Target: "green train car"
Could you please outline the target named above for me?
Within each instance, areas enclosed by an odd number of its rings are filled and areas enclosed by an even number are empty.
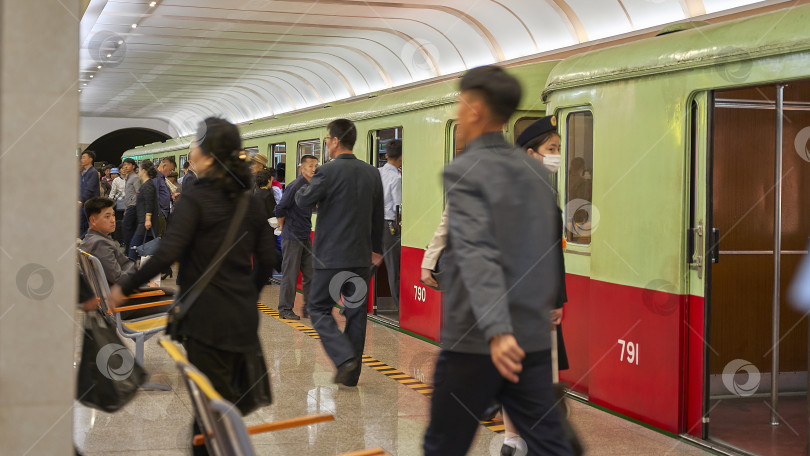
[[[804,418],[791,424],[807,431],[808,324],[783,298],[800,258],[806,254],[810,223],[810,5],[682,31],[579,54],[557,62],[532,63],[508,68],[524,85],[524,101],[503,132],[512,140],[534,118],[553,113],[558,117],[564,161],[556,179],[566,228],[565,258],[568,296],[563,323],[570,369],[559,373],[576,395],[660,429],[711,445],[743,447],[754,444],[745,434],[780,432],[774,425],[797,409]],[[454,118],[457,80],[444,81],[346,101],[241,126],[245,145],[269,156],[272,163],[296,163],[301,153],[327,154],[322,149],[326,123],[342,116],[357,122],[359,140],[354,153],[377,166],[388,139],[402,138],[404,151],[401,285],[398,327],[438,342],[441,317],[440,294],[419,284],[419,268],[423,252],[439,220],[445,200],[440,179],[442,167],[455,155]],[[187,155],[190,137],[130,150],[126,155],[137,159]],[[370,306],[370,314],[382,317],[383,283]],[[286,167],[286,182],[295,178],[295,166]],[[793,435],[782,431],[779,438],[789,443]]]

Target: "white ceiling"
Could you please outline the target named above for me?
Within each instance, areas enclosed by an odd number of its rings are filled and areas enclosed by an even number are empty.
[[[80,95],[82,116],[159,118],[168,121],[175,136],[191,133],[199,119],[216,114],[238,123],[449,74],[484,64],[500,62],[756,3],[773,3],[747,0],[410,0],[406,2],[347,0],[298,1],[294,0],[188,0],[138,1],[92,0],[81,21]]]

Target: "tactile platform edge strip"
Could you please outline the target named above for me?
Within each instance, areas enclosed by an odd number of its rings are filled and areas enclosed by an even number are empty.
[[[367,355],[362,355],[362,361],[367,367],[375,370],[382,374],[419,393],[428,398],[432,397],[433,387],[422,382],[395,368]],[[278,311],[270,308],[258,302],[257,306],[260,311],[317,340],[320,340],[316,330],[297,320],[289,320],[280,318]],[[503,422],[499,420],[481,421],[481,425],[494,432],[501,434],[505,433]]]

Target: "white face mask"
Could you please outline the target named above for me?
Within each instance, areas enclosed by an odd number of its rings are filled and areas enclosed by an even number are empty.
[[[543,164],[547,169],[555,174],[560,167],[561,161],[561,155],[543,155]]]

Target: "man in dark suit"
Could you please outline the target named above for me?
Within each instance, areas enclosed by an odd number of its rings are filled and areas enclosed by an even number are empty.
[[[304,183],[295,195],[295,203],[302,208],[313,208],[317,205],[318,213],[314,240],[313,273],[308,310],[325,350],[338,369],[334,381],[349,386],[356,386],[360,375],[362,355],[365,341],[368,288],[372,264],[379,265],[382,260],[383,199],[381,178],[376,168],[358,159],[352,152],[357,136],[355,125],[347,119],[337,119],[329,124],[325,142],[332,160],[317,169],[309,183]],[[337,302],[344,306],[346,321],[344,332],[340,332],[331,310]]]
[[[89,227],[88,220],[82,206],[89,199],[100,196],[100,187],[99,174],[93,166],[96,156],[94,151],[86,150],[80,155],[80,185],[79,196],[80,226],[79,237],[83,239]]]
[[[554,254],[561,241],[558,235],[560,219],[547,172],[539,162],[505,141],[502,126],[515,111],[521,98],[520,83],[500,67],[486,66],[470,70],[462,79],[458,108],[458,124],[466,149],[445,169],[444,182],[448,197],[448,244],[444,252],[448,285],[443,300],[442,348],[435,369],[430,424],[425,434],[424,451],[425,456],[449,456],[466,454],[478,427],[478,420],[494,399],[501,401],[527,447],[529,455],[571,455],[572,451],[564,436],[560,415],[556,409],[552,383],[550,343],[550,314],[559,292],[560,257]],[[537,280],[548,276],[554,280]]]

